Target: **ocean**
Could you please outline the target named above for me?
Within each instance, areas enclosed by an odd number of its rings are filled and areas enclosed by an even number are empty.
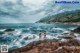
[[[14,32],[12,33],[13,32],[9,33],[8,32],[1,34],[3,33],[0,33],[0,45],[8,45],[10,49],[11,48],[15,48],[13,47],[19,48],[24,46],[30,43],[31,42],[40,40],[39,39],[39,34],[41,31],[42,35],[42,40],[44,39],[43,35],[44,37],[44,32],[46,32],[46,38],[49,39],[55,39],[53,38],[58,39],[58,35],[59,36],[63,33],[67,31],[73,30],[74,29],[78,27],[79,25],[80,27],[80,25],[74,24],[64,24],[58,23],[50,24],[36,23],[10,23],[8,24],[0,24],[0,32],[4,32],[6,29],[15,29],[15,34]]]

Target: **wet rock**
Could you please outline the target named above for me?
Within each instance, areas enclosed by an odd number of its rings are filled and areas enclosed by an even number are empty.
[[[28,37],[25,37],[24,40],[28,40]]]
[[[5,32],[15,31],[15,29],[6,29]]]
[[[21,38],[23,35],[20,34],[18,37]]]
[[[15,46],[8,49],[11,50],[9,51],[17,49],[19,47]]]
[[[76,38],[76,35],[72,32],[70,32],[70,33],[62,35],[63,36],[58,36],[58,38],[65,39],[72,39]]]
[[[80,26],[78,27],[77,28],[73,30],[73,32],[78,33],[80,33]]]
[[[0,35],[4,34],[4,32],[0,31]]]
[[[6,29],[4,32],[4,34],[12,35],[17,34],[18,31],[15,31],[15,29]]]
[[[12,52],[17,53],[80,53],[80,41],[79,41],[75,39],[67,39],[67,41],[61,42],[56,41],[58,42],[54,41],[51,41],[54,39],[50,40],[46,40],[34,42],[29,44],[29,45],[16,49],[9,53],[14,53]],[[36,52],[33,52],[34,51]]]
[[[57,37],[60,38],[63,39],[61,38],[66,39],[73,39],[77,37],[75,36],[67,36],[63,35],[65,36],[61,36]]]

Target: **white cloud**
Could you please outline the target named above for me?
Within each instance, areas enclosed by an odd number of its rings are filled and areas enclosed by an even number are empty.
[[[26,6],[28,4],[32,5],[39,6],[43,4],[45,4],[43,3],[47,1],[45,0],[23,0],[23,2]]]

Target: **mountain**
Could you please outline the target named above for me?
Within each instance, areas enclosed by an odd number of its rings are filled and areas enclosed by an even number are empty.
[[[49,16],[39,20],[39,21],[36,22],[38,23],[53,23],[57,22],[66,23],[73,23],[80,22],[80,10],[74,10],[72,11],[68,11],[60,13],[55,15]]]

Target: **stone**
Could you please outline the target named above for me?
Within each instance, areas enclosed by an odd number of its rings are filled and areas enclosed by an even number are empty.
[[[71,31],[73,32],[78,33],[80,33],[80,26],[75,29]]]

